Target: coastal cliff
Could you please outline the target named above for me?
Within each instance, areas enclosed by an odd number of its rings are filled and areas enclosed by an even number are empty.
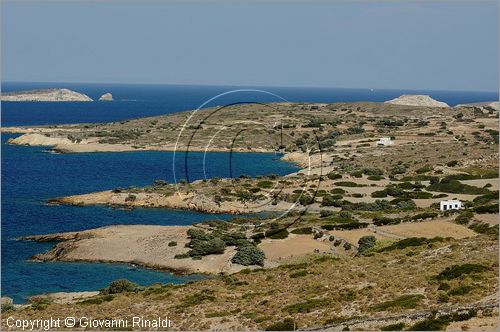
[[[20,102],[77,102],[81,101],[88,102],[93,101],[91,98],[84,94],[80,93],[67,89],[47,89],[24,91],[8,92],[2,93],[1,101]]]

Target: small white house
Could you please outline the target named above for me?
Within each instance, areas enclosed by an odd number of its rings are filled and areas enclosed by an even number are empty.
[[[452,210],[457,210],[462,208],[462,202],[459,200],[446,200],[440,202],[440,209],[441,211]]]
[[[383,146],[393,145],[394,143],[391,139],[390,137],[383,137],[378,140],[380,141],[377,141],[377,145],[385,145]]]

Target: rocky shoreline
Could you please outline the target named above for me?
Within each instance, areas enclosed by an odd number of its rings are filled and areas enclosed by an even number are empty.
[[[16,239],[24,241],[45,242],[55,242],[54,246],[46,252],[34,255],[31,260],[41,262],[58,261],[67,262],[124,263],[182,275],[193,274],[201,274],[214,275],[222,273],[231,274],[247,269],[261,268],[257,266],[245,266],[230,262],[237,251],[234,246],[227,246],[222,254],[203,256],[196,260],[189,257],[183,258],[176,258],[187,253],[189,249],[186,245],[190,240],[187,234],[188,229],[203,229],[196,226],[164,226],[142,225],[116,225],[76,232],[54,233],[50,234],[26,236]],[[265,268],[273,267],[283,264],[287,261],[283,250],[290,240],[294,242],[296,249],[287,251],[291,254],[301,252],[308,252],[313,253],[313,248],[321,248],[321,252],[329,252],[331,244],[322,242],[305,235],[291,235],[288,240],[263,240],[260,246],[266,253]],[[122,246],[125,238],[128,246]]]
[[[186,231],[192,227],[184,226],[119,225],[116,226],[108,226],[79,232],[57,233],[42,235],[28,236],[17,239],[22,240],[40,242],[58,242],[53,248],[46,252],[34,255],[30,260],[43,262],[52,261],[80,262],[119,263],[131,264],[152,269],[179,274],[217,274],[222,272],[233,273],[246,267],[236,266],[230,262],[235,250],[227,247],[225,254],[207,256],[200,260],[184,259],[175,259],[176,255],[186,253],[189,249],[184,246],[189,242]],[[124,238],[127,242],[127,246],[123,247]],[[167,244],[175,242],[175,247]]]

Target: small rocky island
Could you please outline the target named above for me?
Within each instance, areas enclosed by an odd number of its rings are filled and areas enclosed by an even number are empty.
[[[438,101],[434,99],[427,95],[406,95],[406,94],[399,97],[385,102],[385,103],[397,105],[415,106],[436,107],[449,107],[449,105],[443,102]]]
[[[84,101],[86,102],[93,101],[91,98],[84,94],[67,89],[44,89],[24,91],[7,92],[3,93],[2,92],[1,101],[26,102],[75,102]]]
[[[113,97],[111,93],[106,93],[102,95],[99,99],[99,101],[114,101]]]

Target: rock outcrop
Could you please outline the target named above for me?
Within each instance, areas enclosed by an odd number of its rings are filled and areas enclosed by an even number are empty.
[[[449,107],[449,105],[443,102],[438,101],[434,99],[427,95],[401,95],[400,97],[387,101],[384,103],[391,104],[399,105],[414,106],[437,107]]]
[[[459,104],[454,107],[477,107],[483,109],[487,109],[489,108],[498,111],[500,110],[500,102],[496,101],[492,101],[494,102],[480,102],[476,103],[460,104]]]
[[[112,101],[114,100],[112,94],[110,93],[106,93],[102,95],[99,99],[99,101]]]
[[[43,89],[39,90],[21,91],[12,92],[8,92],[2,93],[1,99],[2,101],[25,102],[73,102],[84,101],[86,102],[93,101],[91,98],[84,94],[80,93],[67,89]]]

